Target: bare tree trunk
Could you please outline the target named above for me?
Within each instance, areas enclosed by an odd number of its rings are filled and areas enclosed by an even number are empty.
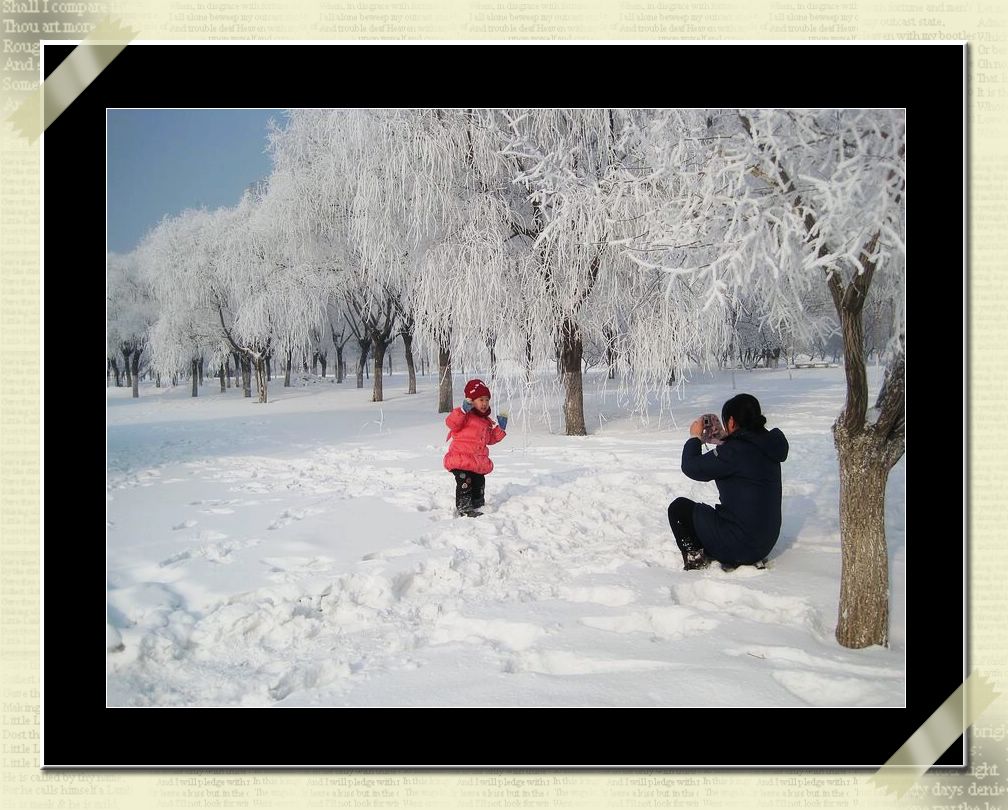
[[[497,360],[495,350],[497,336],[491,332],[486,339],[486,344],[490,354],[490,360],[491,374],[490,372],[491,381],[494,381],[496,377],[497,365]]]
[[[861,648],[873,645],[888,646],[889,592],[887,544],[885,534],[885,493],[889,471],[904,453],[905,379],[904,355],[897,354],[887,369],[886,378],[876,404],[879,414],[876,423],[851,425],[847,417],[847,407],[856,410],[867,404],[867,385],[864,363],[860,351],[847,342],[860,340],[860,316],[844,318],[845,365],[848,382],[848,403],[833,427],[834,441],[838,452],[840,473],[840,524],[842,555],[840,600],[836,639],[844,647]]]
[[[124,361],[124,371],[126,378],[126,385],[132,387],[132,378],[130,360],[131,351],[126,349],[121,350]]]
[[[265,355],[264,359],[265,369],[265,377],[267,381],[271,381],[272,378],[271,373],[271,360],[272,356],[271,353]]]
[[[122,387],[121,374],[117,362],[114,358],[110,358],[109,362],[115,376],[115,387]]]
[[[445,340],[439,347],[439,392],[438,413],[447,413],[453,410],[453,387],[450,349]]]
[[[607,325],[604,329],[606,360],[608,371],[608,379],[613,381],[616,377],[616,362],[615,339],[615,331],[612,327]]]
[[[286,365],[284,381],[284,387],[290,387],[291,372],[292,358],[292,350],[288,348],[286,359]]]
[[[226,393],[226,379],[225,368],[223,363],[221,363],[219,371],[220,393]]]
[[[840,474],[840,527],[842,542],[841,588],[836,638],[841,645],[851,648],[862,648],[875,644],[888,647],[888,604],[889,592],[887,547],[884,526],[885,487],[889,469],[882,461],[879,444],[871,434],[848,435],[841,425],[834,429],[834,439],[838,451]]]
[[[241,358],[242,383],[243,387],[243,396],[247,398],[251,398],[251,360],[243,354]]]
[[[836,638],[841,645],[858,649],[872,645],[888,646],[889,590],[884,514],[885,491],[889,470],[903,455],[905,448],[905,361],[903,352],[896,353],[888,368],[876,405],[877,414],[873,423],[867,420],[868,390],[864,354],[863,307],[875,270],[873,256],[879,236],[877,232],[861,249],[861,263],[866,269],[845,286],[836,273],[829,276],[827,283],[841,322],[846,382],[846,402],[833,427],[834,440],[840,462],[840,520],[842,553],[841,592]]]
[[[404,354],[408,372],[408,394],[416,394],[416,375],[415,362],[412,349],[412,344],[413,340],[412,335],[404,333],[402,337],[404,346]]]
[[[267,403],[267,385],[269,377],[268,371],[269,363],[268,356],[264,357],[260,354],[255,357],[256,380],[259,394],[259,403],[263,404]]]
[[[231,388],[231,378],[230,359],[227,359],[224,365],[226,386],[227,388]]]
[[[142,350],[140,349],[135,349],[132,356],[132,379],[133,377],[132,394],[132,398],[139,398],[139,363]]]
[[[198,359],[199,381],[199,385],[202,385],[204,380],[204,359],[201,355]]]
[[[345,364],[343,356],[343,347],[337,345],[336,350],[336,372],[337,378],[336,383],[343,383],[345,376]]]
[[[357,369],[357,388],[361,390],[364,386],[364,376],[367,363],[367,358],[371,344],[370,339],[365,340],[358,340],[361,350],[360,356]]]
[[[160,389],[161,387],[161,376],[159,372],[156,375],[156,388]]]
[[[322,372],[321,375],[324,380],[326,378],[327,370],[327,352],[320,352],[317,356],[321,365]]]
[[[583,401],[583,379],[582,366],[583,344],[581,335],[576,323],[566,318],[561,330],[560,363],[565,392],[564,410],[566,435],[587,435],[584,418]]]
[[[387,372],[390,377],[393,373],[392,364],[392,352],[388,350],[387,354],[388,360],[388,370]],[[378,368],[376,365],[376,369]]]
[[[533,361],[534,361],[531,335],[527,334],[526,338],[525,349],[526,373],[526,378],[527,382],[531,383],[533,371]]]
[[[199,364],[198,359],[194,358],[191,361],[191,397],[198,397],[198,391],[199,379],[198,381]]]
[[[383,366],[388,344],[380,339],[373,341],[373,358],[374,366],[373,391],[372,402],[383,402]]]

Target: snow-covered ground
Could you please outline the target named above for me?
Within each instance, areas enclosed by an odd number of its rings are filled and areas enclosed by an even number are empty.
[[[454,482],[441,466],[446,432],[432,377],[420,377],[417,395],[407,397],[404,376],[385,377],[385,403],[372,403],[370,388],[304,377],[287,389],[274,377],[267,406],[209,379],[195,400],[186,385],[160,390],[145,382],[137,401],[128,388],[107,388],[107,703],[111,706],[901,706],[905,696],[905,459],[890,474],[886,506],[891,568],[891,647],[849,651],[834,642],[840,569],[837,463],[830,428],[843,403],[843,369],[782,369],[734,373],[696,376],[659,418],[630,415],[617,388],[598,374],[586,377],[587,437],[564,437],[556,398],[552,434],[542,414],[514,399],[509,436],[490,450],[497,469],[487,477],[487,514],[477,519],[453,518]],[[678,495],[716,503],[716,486],[687,480],[678,467],[690,420],[743,390],[759,397],[770,426],[780,426],[791,442],[784,474],[784,524],[768,569],[685,571],[666,519],[667,504]],[[498,387],[491,408],[504,407],[510,397]],[[871,368],[868,381],[877,389],[882,369]]]

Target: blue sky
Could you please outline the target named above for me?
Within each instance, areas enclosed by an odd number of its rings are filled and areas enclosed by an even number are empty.
[[[272,118],[281,126],[287,119],[280,109],[235,109],[209,110],[187,109],[110,109],[107,114],[108,250],[119,253],[128,253],[165,214],[174,215],[187,208],[216,208],[235,204],[250,183],[268,176],[272,165],[266,152],[268,121]]]

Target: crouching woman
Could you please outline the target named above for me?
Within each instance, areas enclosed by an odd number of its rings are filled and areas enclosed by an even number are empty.
[[[715,481],[721,501],[715,507],[680,497],[673,501],[668,508],[669,522],[683,556],[685,570],[706,568],[714,559],[728,567],[756,563],[766,558],[778,539],[782,521],[782,496],[781,463],[786,460],[789,446],[786,437],[778,427],[768,431],[757,399],[750,394],[739,394],[726,402],[721,410],[726,436],[712,451],[703,454],[701,437],[703,430],[702,418],[694,421],[690,428],[691,438],[684,444],[681,467],[684,474],[695,481]]]

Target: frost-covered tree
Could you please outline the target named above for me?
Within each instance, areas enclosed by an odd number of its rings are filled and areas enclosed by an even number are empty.
[[[905,334],[902,305],[893,306],[894,339],[890,361],[874,407],[870,408],[864,353],[863,312],[871,290],[894,303],[902,301],[904,281],[905,145],[905,116],[900,110],[845,110],[796,113],[745,111],[738,118],[749,143],[750,172],[766,195],[763,207],[765,222],[784,219],[800,240],[797,250],[805,271],[814,273],[829,290],[840,322],[847,384],[847,401],[832,429],[840,463],[840,507],[842,550],[841,597],[836,635],[839,642],[848,648],[888,643],[888,561],[884,525],[884,500],[888,472],[905,452]]]
[[[198,396],[199,365],[207,354],[219,359],[222,350],[218,328],[215,323],[216,314],[210,304],[208,293],[212,279],[213,263],[206,256],[216,242],[215,215],[203,209],[185,211],[174,217],[166,217],[145,236],[137,251],[144,276],[158,305],[157,319],[151,330],[152,362],[159,372],[171,375],[173,379],[180,373],[190,373],[193,397]]]
[[[439,347],[439,411],[452,409],[452,363],[454,358],[478,367],[483,361],[486,334],[507,321],[502,303],[510,291],[499,288],[508,282],[509,258],[505,244],[511,234],[501,196],[508,186],[500,151],[500,134],[487,112],[461,110],[372,110],[344,119],[345,135],[342,149],[354,158],[343,174],[352,177],[351,245],[362,254],[361,264],[369,289],[394,291],[404,315],[404,324],[412,323],[410,334]]]
[[[288,370],[293,360],[310,344],[312,331],[322,327],[328,290],[325,268],[313,257],[290,243],[291,232],[283,226],[282,214],[289,210],[289,200],[298,190],[282,183],[274,183],[272,178],[261,185],[257,194],[247,193],[238,204],[225,234],[216,290],[233,304],[233,321],[229,326],[222,307],[218,308],[222,329],[231,346],[249,357],[256,370],[260,402],[267,402],[266,360],[275,353],[283,358]]]
[[[139,398],[139,381],[142,368],[142,358],[148,345],[150,330],[155,320],[156,307],[149,286],[142,274],[137,251],[125,255],[112,253],[107,256],[106,310],[107,328],[106,334],[107,356],[114,359],[117,352],[122,355],[127,378],[132,386],[132,397]],[[119,374],[116,366],[117,386]]]
[[[760,326],[785,328],[808,338],[827,335],[837,320],[843,339],[848,398],[833,428],[840,466],[840,520],[842,547],[841,597],[836,635],[841,645],[853,647],[888,644],[888,563],[884,527],[884,495],[889,470],[903,456],[905,437],[903,292],[905,281],[903,225],[905,206],[904,113],[898,110],[706,111],[703,122],[668,113],[652,133],[656,143],[681,155],[679,172],[688,182],[649,222],[648,247],[670,244],[676,248],[651,253],[651,260],[698,281],[704,298],[714,301],[760,301]],[[863,312],[870,293],[893,303],[891,358],[874,406],[870,408],[864,356]],[[806,305],[816,297],[812,286],[827,290],[834,309],[832,319]]]
[[[656,288],[637,267],[623,246],[640,231],[639,220],[668,194],[667,179],[654,174],[646,162],[647,131],[652,112],[610,109],[554,110],[505,110],[510,139],[504,151],[514,163],[513,183],[524,191],[525,216],[513,217],[516,229],[531,240],[529,260],[522,265],[529,274],[522,286],[527,300],[540,301],[535,320],[549,330],[558,355],[564,390],[565,429],[568,435],[584,435],[582,364],[585,338],[609,347],[614,354],[618,330],[627,326],[631,310],[638,324],[645,311],[658,315],[653,308],[634,309],[650,295],[664,295],[666,303],[673,302],[668,285]],[[646,330],[623,346],[634,353],[634,369],[656,371],[649,363],[659,347],[642,340]],[[669,349],[665,362],[681,362],[682,334],[660,348]],[[676,366],[667,366],[660,375],[667,378]],[[666,323],[661,334],[671,332]]]

